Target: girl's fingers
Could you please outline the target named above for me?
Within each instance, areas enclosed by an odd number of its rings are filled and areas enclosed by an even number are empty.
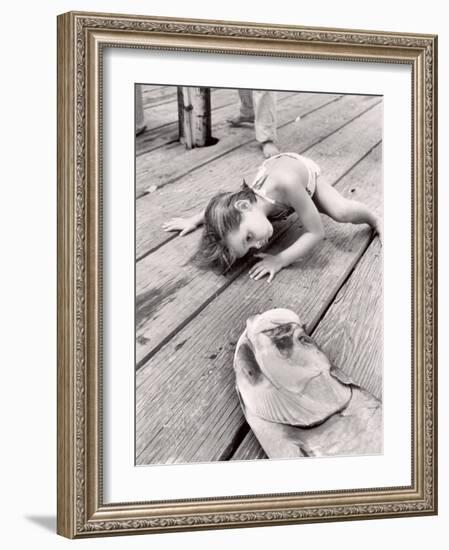
[[[261,274],[262,270],[264,275],[265,274],[269,271],[263,263],[263,261],[261,261],[254,265],[249,272],[250,277],[255,279],[260,277],[257,277]]]
[[[190,227],[184,227],[184,224],[177,223],[176,221],[171,221],[173,222],[167,222],[162,225],[163,230],[166,231],[181,231],[179,235],[184,235],[188,233],[194,229]]]
[[[265,270],[261,272],[258,276],[253,279],[255,280],[259,280],[264,277],[264,276],[268,274],[269,273]]]
[[[254,266],[253,267],[250,272],[250,276],[254,276],[255,275],[263,269],[266,269],[261,261]]]
[[[258,280],[270,272],[265,268],[261,270],[258,275],[254,277],[254,280]]]
[[[271,282],[273,279],[275,275],[275,272],[273,271],[271,271],[269,275],[269,277],[267,281],[267,283],[271,283]]]
[[[260,261],[250,268],[249,273],[250,276],[257,272],[260,268]]]
[[[177,218],[173,218],[175,219],[171,219],[168,221],[163,223],[162,226],[164,229],[173,230],[182,229],[183,225],[184,225],[181,220]]]

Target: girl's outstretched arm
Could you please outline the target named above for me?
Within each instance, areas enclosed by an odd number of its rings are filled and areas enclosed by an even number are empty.
[[[173,218],[167,222],[162,225],[163,230],[167,232],[174,231],[180,231],[179,236],[183,236],[193,231],[198,227],[204,223],[204,211],[203,211],[195,215],[187,218],[177,217],[179,218]]]
[[[324,231],[321,216],[315,204],[303,185],[300,184],[296,178],[289,178],[285,185],[285,195],[287,204],[290,204],[296,211],[299,219],[303,226],[304,230],[303,234],[291,245],[279,253],[285,266],[303,258],[324,238]]]
[[[302,185],[296,179],[285,186],[285,202],[293,206],[304,228],[304,232],[296,241],[276,255],[264,254],[260,254],[261,260],[252,267],[249,273],[250,277],[257,280],[266,275],[269,275],[268,282],[271,282],[275,274],[285,267],[296,261],[305,257],[324,237],[324,232],[321,217],[314,203]]]

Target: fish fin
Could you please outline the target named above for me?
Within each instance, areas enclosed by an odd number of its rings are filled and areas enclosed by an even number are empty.
[[[359,388],[360,386],[356,383],[353,380],[350,376],[346,374],[343,370],[338,367],[334,365],[332,365],[330,369],[330,374],[336,379],[343,384],[349,386],[353,386]]]
[[[316,404],[305,396],[301,396],[281,391],[272,386],[259,392],[243,392],[241,399],[245,403],[247,410],[256,416],[267,421],[293,426],[307,426],[313,424],[322,419],[322,412],[320,408],[316,408]]]
[[[301,430],[293,427],[274,422],[270,422],[255,415],[248,411],[247,421],[253,433],[261,446],[269,458],[279,459],[292,458],[299,458],[307,455],[304,451],[304,446],[301,437]]]

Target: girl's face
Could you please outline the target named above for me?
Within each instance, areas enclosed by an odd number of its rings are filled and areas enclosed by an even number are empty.
[[[252,248],[260,249],[267,244],[273,233],[273,227],[262,210],[253,203],[249,203],[241,212],[242,216],[239,228],[229,233],[227,240],[228,245],[236,255],[238,259],[242,257]]]

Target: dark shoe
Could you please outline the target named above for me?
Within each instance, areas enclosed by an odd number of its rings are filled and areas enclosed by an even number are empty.
[[[244,123],[254,123],[254,117],[245,117],[241,115],[237,115],[229,119],[227,119],[227,121],[230,125],[234,127],[238,127],[242,125]]]

